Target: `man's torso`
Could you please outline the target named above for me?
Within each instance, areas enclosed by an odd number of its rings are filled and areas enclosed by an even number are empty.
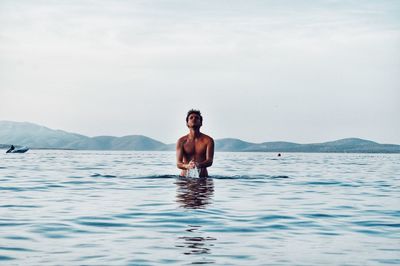
[[[189,163],[192,159],[196,162],[202,162],[206,160],[207,158],[206,159],[207,148],[210,143],[211,138],[205,134],[201,133],[201,134],[198,138],[192,139],[189,138],[189,135],[183,136],[181,139],[182,143],[183,155],[183,162],[185,163]],[[206,168],[201,168],[200,171],[199,175],[202,176],[206,176],[208,175],[207,170]],[[181,175],[185,175],[185,171],[182,171]]]

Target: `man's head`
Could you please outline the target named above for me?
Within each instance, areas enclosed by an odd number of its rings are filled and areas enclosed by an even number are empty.
[[[199,110],[192,109],[188,111],[186,118],[186,122],[188,127],[198,127],[198,128],[202,126],[202,123],[203,119]]]

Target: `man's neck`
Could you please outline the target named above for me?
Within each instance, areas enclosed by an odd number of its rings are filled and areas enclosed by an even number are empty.
[[[195,129],[191,128],[188,130],[190,130],[188,135],[190,139],[194,139],[200,137],[201,133],[199,129]]]

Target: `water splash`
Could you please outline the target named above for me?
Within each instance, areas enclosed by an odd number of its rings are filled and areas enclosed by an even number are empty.
[[[200,169],[199,169],[195,166],[194,168],[190,169],[189,168],[186,172],[186,177],[194,178],[198,178],[200,177],[199,175]]]

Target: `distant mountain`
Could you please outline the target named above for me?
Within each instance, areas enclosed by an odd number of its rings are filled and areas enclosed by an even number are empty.
[[[254,143],[246,142],[239,139],[230,138],[226,138],[224,139],[220,139],[215,141],[215,149],[221,151],[244,151],[255,145]]]
[[[309,144],[301,144],[289,142],[266,142],[258,144],[254,143],[245,142],[235,139],[226,139],[216,140],[216,150],[223,151],[261,152],[331,152],[352,153],[350,152],[359,153],[400,153],[400,145],[388,144],[380,144],[372,141],[355,138],[348,138],[329,142]]]
[[[23,122],[0,121],[0,148],[4,149],[8,148],[12,143],[16,146],[27,146],[31,148],[75,149],[88,150],[125,150],[150,151],[175,150],[175,144],[166,144],[148,137],[139,135],[133,135],[120,137],[106,136],[91,137],[59,130],[55,130],[42,126],[31,123]],[[400,145],[388,144],[380,144],[372,141],[355,138],[348,138],[329,142],[308,144],[301,144],[289,142],[275,142],[253,143],[231,138],[215,140],[215,151],[242,152],[323,152],[386,153],[400,153]]]
[[[32,123],[22,122],[0,121],[0,143],[7,144],[14,144],[32,147],[55,148],[63,148],[69,143],[73,143],[77,141],[83,140],[88,140],[89,138],[85,136],[77,134],[67,132],[59,130],[53,130],[46,127],[37,125]]]
[[[82,135],[67,132],[60,130],[55,130],[42,126],[31,123],[23,122],[0,121],[0,143],[9,145],[3,145],[3,148],[7,147],[11,144],[22,146],[27,146],[31,148],[48,148],[71,149],[94,150],[164,150],[168,149],[167,145],[163,143],[145,136],[135,135],[120,137],[107,136],[89,137]]]

